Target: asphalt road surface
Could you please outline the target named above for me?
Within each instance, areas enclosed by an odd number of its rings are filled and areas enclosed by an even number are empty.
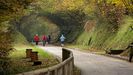
[[[133,63],[130,63],[126,61],[114,58],[104,56],[100,55],[93,54],[91,53],[87,53],[70,49],[73,53],[74,55],[74,62],[77,67],[81,70],[81,75],[133,75]],[[40,46],[42,48],[46,51],[50,52],[51,53],[60,57],[62,57],[62,47],[52,46],[48,46],[44,47]]]

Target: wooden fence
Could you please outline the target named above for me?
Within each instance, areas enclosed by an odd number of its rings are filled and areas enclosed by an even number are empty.
[[[23,73],[19,74],[16,75],[73,75],[74,65],[74,59],[73,54],[70,50],[63,48],[62,51],[62,62],[54,66],[47,68],[37,70]]]

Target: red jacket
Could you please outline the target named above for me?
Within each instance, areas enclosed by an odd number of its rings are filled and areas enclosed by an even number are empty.
[[[46,41],[47,39],[48,38],[44,35],[42,38],[42,40]]]
[[[39,41],[39,36],[34,36],[34,41]]]

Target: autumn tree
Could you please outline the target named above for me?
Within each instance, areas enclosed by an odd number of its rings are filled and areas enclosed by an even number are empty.
[[[9,53],[12,49],[12,43],[13,41],[12,36],[13,32],[13,28],[9,23],[10,20],[15,18],[18,17],[18,16],[23,14],[23,10],[26,8],[27,8],[27,6],[34,0],[0,0],[0,36],[1,34],[0,39],[0,74],[4,75],[7,74],[8,74],[9,63],[10,63],[8,58],[7,58]]]
[[[126,14],[128,14],[132,15],[133,13],[133,0],[120,0],[122,1],[124,5],[126,10]]]
[[[119,0],[118,1],[114,0],[113,1],[107,0],[94,0],[96,1],[96,5],[99,11],[99,12],[96,13],[100,16],[98,17],[102,17],[104,20],[113,25],[114,30],[117,30],[119,26],[120,25],[124,15],[125,11],[125,9],[122,2]]]

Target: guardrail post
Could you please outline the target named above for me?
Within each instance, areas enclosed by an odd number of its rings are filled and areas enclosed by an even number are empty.
[[[58,75],[64,75],[63,69],[62,66],[59,70],[58,68]]]
[[[71,69],[72,71],[71,64],[71,60],[68,64],[69,68],[68,70],[68,74],[71,75]]]
[[[49,72],[48,70],[47,75],[50,75],[50,71]]]
[[[62,51],[62,61],[63,61],[70,57],[70,52],[63,48]]]
[[[74,71],[74,58],[73,58],[70,64],[71,66],[71,75],[75,74],[73,73]]]
[[[57,75],[58,73],[56,68],[54,71],[54,75]]]
[[[64,75],[68,75],[66,73],[66,65],[64,65]]]

